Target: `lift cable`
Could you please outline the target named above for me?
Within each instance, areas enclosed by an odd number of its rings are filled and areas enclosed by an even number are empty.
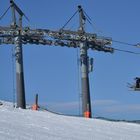
[[[115,40],[111,40],[114,42],[125,45],[132,46],[137,46],[137,44],[133,44],[121,41]]]
[[[92,21],[92,20],[88,14],[83,10],[83,11],[85,15],[88,20]]]
[[[136,55],[140,55],[140,53],[135,52],[127,50],[120,49],[114,48],[114,50],[127,53],[135,54]]]
[[[86,18],[86,19],[90,25],[94,28],[94,27],[90,19],[88,18]]]
[[[67,25],[73,18],[78,12],[78,9],[69,19],[62,27],[60,30],[63,30]]]
[[[98,33],[102,33],[103,32],[94,25],[92,20],[88,14],[83,10],[84,13],[87,21],[93,29],[94,30],[95,29]]]
[[[0,20],[4,19],[3,18],[7,13],[11,6],[9,6],[5,12],[0,16]]]

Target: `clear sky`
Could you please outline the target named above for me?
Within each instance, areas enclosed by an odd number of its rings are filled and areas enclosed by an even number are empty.
[[[109,0],[46,0],[37,1],[33,0],[28,1],[22,0],[16,0],[16,2],[29,18],[31,22],[24,21],[24,25],[33,28],[43,28],[55,30],[60,29],[73,14],[77,10],[77,6],[81,5],[92,20],[94,28],[87,23],[86,28],[87,32],[96,33],[101,36],[111,37],[113,40],[117,40],[135,44],[140,43],[140,20],[139,16],[140,10],[139,6],[140,2],[139,0],[119,0],[115,1]],[[39,95],[39,103],[53,110],[54,111],[71,114],[79,114],[79,103],[80,91],[79,87],[80,83],[78,75],[77,54],[79,50],[72,48],[35,45],[23,45],[24,61],[25,85],[27,103],[30,104],[34,102],[34,97],[37,92]],[[94,69],[90,76],[90,85],[93,116],[105,117],[119,119],[140,119],[140,92],[130,91],[127,87],[127,82],[131,83],[135,82],[133,80],[136,76],[140,76],[140,70],[139,63],[140,55],[138,55],[115,51],[113,54],[89,50],[89,56],[94,58]],[[13,97],[15,76],[12,59],[12,51],[13,45],[0,45],[0,99],[13,101]],[[120,49],[130,50],[136,52],[140,52],[140,49],[113,42],[112,47]],[[9,7],[9,0],[0,0],[0,15]],[[67,27],[67,29],[76,30],[78,29],[78,16],[76,16]],[[11,20],[10,10],[7,15],[0,21],[0,26],[5,26],[10,24]]]

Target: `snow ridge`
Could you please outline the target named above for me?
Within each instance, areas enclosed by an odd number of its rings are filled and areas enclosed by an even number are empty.
[[[139,140],[140,138],[140,124],[121,122],[115,122],[96,119],[89,119],[76,117],[59,115],[55,114],[45,111],[38,111],[26,110],[14,108],[12,107],[12,103],[2,101],[3,105],[0,106],[0,115],[1,113],[0,119],[0,140],[54,140]]]

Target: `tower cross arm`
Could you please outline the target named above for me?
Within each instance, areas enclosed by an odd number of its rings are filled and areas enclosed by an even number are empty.
[[[22,39],[22,43],[25,44],[34,44],[39,45],[39,44],[43,45],[58,46],[74,47],[75,48],[79,47],[80,42],[85,42],[87,43],[87,47],[93,50],[108,52],[113,53],[114,51],[114,49],[110,47],[106,47],[107,45],[111,45],[112,44],[112,40],[111,38],[99,37],[95,34],[89,33],[80,34],[82,33],[78,31],[64,30],[55,31],[47,29],[30,29],[29,27],[26,27],[22,28],[22,31],[20,35]],[[4,27],[0,26],[0,43],[3,44],[14,44],[14,38],[19,35],[19,27],[13,29],[12,27]]]
[[[79,47],[79,43],[82,42],[87,42],[89,48],[93,49],[94,50],[108,52],[113,53],[114,51],[114,49],[110,47],[105,47],[109,45],[109,46],[112,45],[112,39],[110,38],[103,37],[99,37],[95,34],[85,32],[84,34],[80,34],[82,33],[78,31],[64,30],[54,31],[50,30],[38,29],[38,31],[42,34],[44,34],[44,36],[50,37],[54,39],[56,39],[60,41],[71,41],[72,46],[78,45],[76,46]]]
[[[88,42],[88,47],[92,49],[93,50],[101,51],[106,52],[114,53],[114,48],[110,47],[108,47],[112,45],[112,39],[111,38],[99,37],[94,40],[95,41]]]

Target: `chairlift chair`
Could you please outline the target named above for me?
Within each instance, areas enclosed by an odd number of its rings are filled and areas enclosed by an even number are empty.
[[[127,83],[129,88],[133,89],[135,91],[140,91],[140,77],[136,77],[135,79],[134,77],[135,83],[133,84]]]

